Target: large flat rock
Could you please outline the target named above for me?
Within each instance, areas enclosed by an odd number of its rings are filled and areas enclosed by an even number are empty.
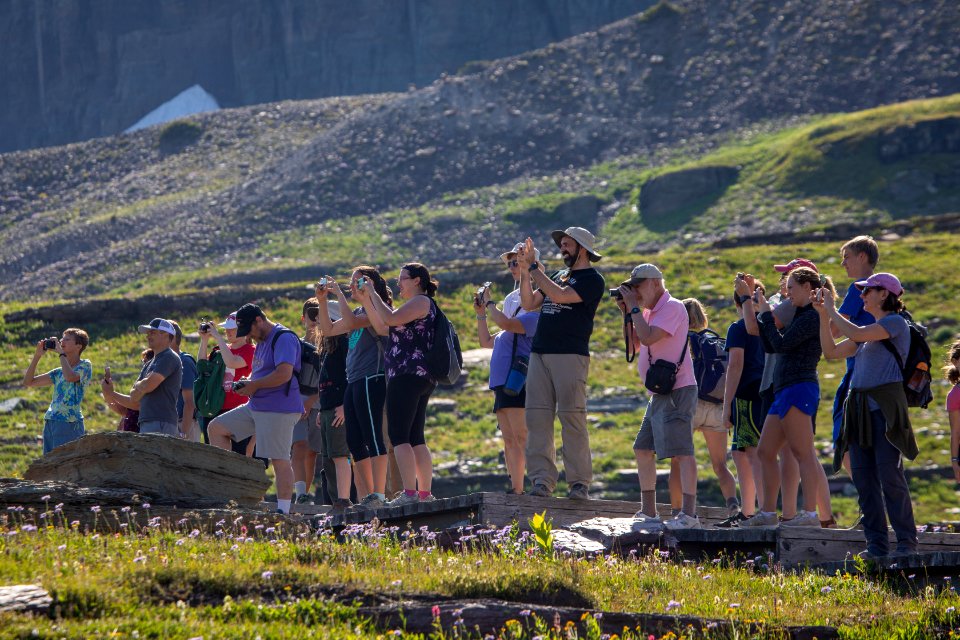
[[[59,447],[32,463],[23,478],[33,481],[65,481],[84,487],[123,488],[138,491],[157,500],[186,503],[197,501],[209,505],[211,501],[226,505],[232,502],[241,506],[257,506],[271,483],[259,461],[211,446],[164,436],[117,432],[107,432],[87,435],[66,445]]]

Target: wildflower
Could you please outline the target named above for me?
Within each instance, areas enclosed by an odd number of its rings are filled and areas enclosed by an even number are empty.
[[[707,574],[702,577],[703,580],[711,580],[712,578],[712,574]]]
[[[729,603],[728,606],[729,609],[736,609],[741,607],[741,604],[739,603]]]
[[[182,539],[179,539],[175,542],[176,546],[182,546],[185,542],[185,540],[181,538]]]
[[[61,512],[63,508],[64,504],[65,503],[57,503],[59,504],[55,505],[54,510],[57,512]]]
[[[61,551],[65,550],[67,546],[66,544],[63,544],[58,546],[58,550]]]
[[[268,570],[263,572],[262,571],[261,578],[266,580],[270,580],[273,576],[273,572]]]
[[[90,507],[91,512],[95,513],[99,513],[101,512],[101,508],[99,505],[95,505]]]
[[[402,584],[402,580],[395,580],[391,582],[391,586],[395,588],[399,588]]]
[[[41,499],[42,501],[47,502],[51,499],[51,496],[49,495],[45,495],[41,497]]]
[[[151,507],[150,503],[146,502],[145,501],[142,505],[142,508],[146,509],[150,509]]]
[[[670,611],[674,609],[678,609],[681,607],[681,603],[678,602],[674,600],[670,600],[666,606],[666,611]]]
[[[21,527],[22,531],[26,532],[30,532],[37,531],[37,527],[33,525],[27,524],[26,524]]]
[[[78,520],[75,520],[70,523],[71,528],[72,527],[79,527],[80,523]]]
[[[190,538],[195,538],[199,536],[201,532],[197,529],[193,529],[189,535]]]
[[[136,563],[141,563],[146,562],[147,558],[147,557],[142,555],[138,555],[133,558],[133,562]]]
[[[122,513],[128,513],[131,511],[131,507],[129,506],[123,506],[121,510]]]
[[[276,529],[274,528],[276,527],[269,527],[265,529],[265,533],[270,534],[274,533]]]
[[[951,606],[952,607],[948,607],[945,611],[945,613],[952,613],[955,611],[955,607]]]
[[[433,605],[431,609],[432,617],[435,618],[439,618],[441,613],[441,609],[440,609],[439,605]]]
[[[527,609],[526,609],[519,611],[519,615],[523,617],[529,617],[531,614],[531,610]]]
[[[833,589],[829,586],[825,586],[821,589],[821,593],[823,594],[827,594],[831,592],[832,590]]]

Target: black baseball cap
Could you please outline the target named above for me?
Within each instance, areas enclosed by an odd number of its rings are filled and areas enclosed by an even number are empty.
[[[248,303],[239,308],[235,314],[237,326],[237,337],[243,337],[248,335],[251,329],[253,322],[259,317],[267,318],[258,305],[252,303]]]

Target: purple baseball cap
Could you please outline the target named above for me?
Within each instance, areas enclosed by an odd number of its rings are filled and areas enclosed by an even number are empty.
[[[860,290],[870,287],[877,287],[882,288],[897,296],[901,296],[904,290],[898,278],[892,274],[883,272],[877,273],[870,276],[865,280],[855,282],[854,285]]]

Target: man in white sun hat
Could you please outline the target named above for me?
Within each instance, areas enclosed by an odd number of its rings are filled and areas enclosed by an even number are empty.
[[[129,395],[120,394],[114,390],[112,379],[103,380],[101,387],[105,400],[115,402],[130,409],[139,410],[139,423],[140,433],[150,433],[179,437],[177,403],[181,388],[182,364],[179,356],[172,348],[177,333],[171,321],[161,318],[155,318],[147,324],[139,326],[138,331],[146,335],[148,347],[155,355],[143,365],[141,372]]]
[[[603,257],[594,250],[595,237],[581,226],[551,233],[567,268],[548,276],[536,258],[536,249],[531,237],[518,249],[517,258],[520,265],[520,296],[522,307],[528,311],[541,310],[531,352],[526,387],[526,414],[528,431],[527,456],[527,472],[533,486],[529,494],[544,497],[552,495],[558,480],[554,439],[554,417],[560,417],[563,456],[569,499],[589,500],[589,487],[592,480],[592,465],[586,418],[586,384],[589,368],[589,340],[592,333],[595,313],[605,291],[605,280],[592,265]]]

